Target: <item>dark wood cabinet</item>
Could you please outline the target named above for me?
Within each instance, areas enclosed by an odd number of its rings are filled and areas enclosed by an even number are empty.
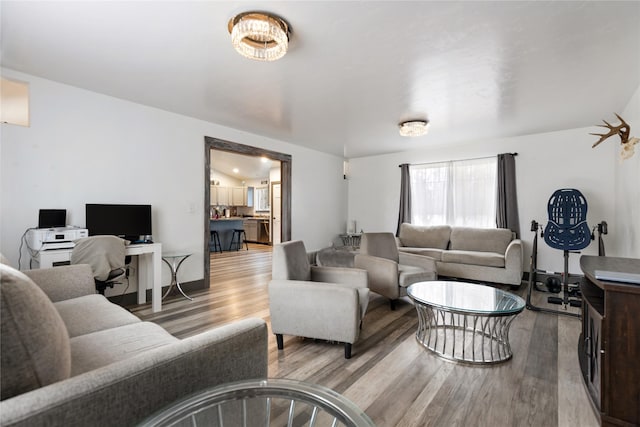
[[[579,285],[583,296],[582,319],[582,328],[578,348],[579,361],[582,373],[589,395],[603,426],[629,426],[640,425],[640,285],[628,283],[605,281],[596,279],[596,271],[600,270],[640,274],[640,259],[588,256],[581,256],[580,263],[584,277]]]

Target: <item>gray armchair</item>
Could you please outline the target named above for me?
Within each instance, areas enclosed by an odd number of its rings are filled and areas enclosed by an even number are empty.
[[[368,304],[367,271],[351,268],[311,266],[303,241],[293,241],[274,245],[273,254],[272,278],[268,290],[272,332],[276,335],[278,350],[284,349],[283,335],[290,335],[341,342],[345,344],[345,358],[350,359],[352,345],[357,340]]]
[[[370,290],[390,299],[390,309],[395,310],[395,301],[399,298],[407,295],[406,288],[410,285],[417,282],[434,280],[438,279],[435,260],[425,256],[403,253],[398,251],[395,236],[391,233],[381,232],[383,233],[362,233],[360,247],[360,253],[355,256],[354,264],[356,268],[367,270],[369,279],[369,286]]]

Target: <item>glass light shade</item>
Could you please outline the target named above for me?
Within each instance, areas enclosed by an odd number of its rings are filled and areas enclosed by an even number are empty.
[[[288,25],[281,19],[271,15],[255,12],[249,12],[238,15],[229,21],[229,29],[231,36],[232,44],[238,53],[248,58],[261,61],[274,61],[282,57],[287,53],[288,45]]]
[[[404,122],[399,125],[399,132],[401,136],[409,137],[413,137],[425,135],[428,130],[428,121],[418,120],[416,121],[408,121]]]

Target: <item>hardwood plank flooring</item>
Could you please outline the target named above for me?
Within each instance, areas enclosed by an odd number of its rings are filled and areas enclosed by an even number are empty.
[[[353,347],[353,357],[349,361],[343,358],[343,344],[285,336],[285,349],[278,352],[273,334],[269,339],[269,376],[302,380],[327,386],[344,395],[365,411],[378,426],[572,426],[589,427],[599,425],[591,408],[580,376],[576,350],[580,326],[580,319],[525,310],[511,324],[510,339],[514,355],[512,360],[493,367],[480,367],[450,363],[432,355],[416,342],[417,314],[409,299],[401,298],[395,311],[391,311],[385,298],[372,294],[360,337]],[[128,307],[141,319],[157,323],[179,338],[190,336],[211,328],[246,317],[260,317],[269,322],[267,287],[271,274],[271,246],[250,244],[250,250],[211,254],[211,289],[192,292],[193,302],[176,295],[164,301],[162,313],[152,313],[150,304]],[[545,295],[534,291],[535,304],[544,305]],[[526,297],[524,284],[516,293]]]

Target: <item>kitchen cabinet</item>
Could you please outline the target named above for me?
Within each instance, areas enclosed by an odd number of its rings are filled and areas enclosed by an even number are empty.
[[[253,207],[254,205],[254,187],[244,187],[244,194],[245,206],[249,207]]]
[[[216,206],[229,206],[229,188],[220,186],[212,185],[210,187],[210,204]]]
[[[230,191],[231,195],[231,206],[244,206],[245,204],[244,187],[231,187]]]
[[[210,185],[210,204],[216,206],[244,206],[253,207],[254,187],[229,187],[214,185]]]

